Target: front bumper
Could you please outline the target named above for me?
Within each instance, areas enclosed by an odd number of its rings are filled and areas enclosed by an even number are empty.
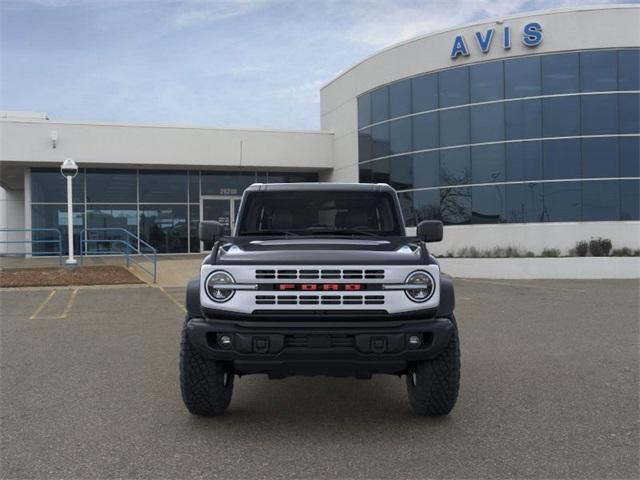
[[[223,320],[191,318],[187,326],[189,339],[202,355],[210,359],[231,363],[238,374],[265,373],[272,377],[279,378],[294,375],[320,375],[369,377],[374,373],[403,374],[411,362],[434,358],[444,350],[454,329],[452,321],[447,318],[390,322],[383,325],[378,322],[351,322],[340,324],[325,322],[242,322]],[[409,336],[418,336],[421,342],[417,345],[410,345]],[[231,338],[231,345],[224,345],[221,339],[224,335]]]

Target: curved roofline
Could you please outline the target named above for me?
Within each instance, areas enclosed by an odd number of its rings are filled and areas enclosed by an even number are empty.
[[[366,57],[320,87],[321,91],[371,59],[383,53],[423,39],[429,37],[464,29],[483,24],[495,22],[500,22],[532,16],[539,15],[547,15],[561,13],[576,12],[598,10],[610,10],[630,8],[636,9],[640,9],[640,4],[623,3],[621,4],[601,4],[576,7],[567,7],[551,9],[529,11],[502,17],[493,17],[455,26],[416,36],[381,49]]]

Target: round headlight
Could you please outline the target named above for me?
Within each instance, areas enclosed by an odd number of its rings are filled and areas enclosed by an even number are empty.
[[[428,273],[424,271],[417,271],[410,274],[405,281],[406,284],[416,285],[416,288],[407,289],[405,292],[409,299],[415,302],[420,303],[424,302],[431,298],[435,290],[435,283],[432,276]]]
[[[215,302],[227,302],[233,295],[235,290],[222,288],[221,285],[235,283],[233,277],[225,271],[215,271],[210,274],[206,282],[206,288],[208,296]]]

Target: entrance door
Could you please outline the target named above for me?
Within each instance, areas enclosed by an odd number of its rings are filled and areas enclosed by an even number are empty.
[[[240,201],[240,197],[234,196],[201,196],[200,221],[217,221],[223,225],[225,235],[231,234],[235,226],[235,221]]]

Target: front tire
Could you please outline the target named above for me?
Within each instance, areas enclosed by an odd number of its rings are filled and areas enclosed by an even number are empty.
[[[180,356],[180,382],[183,401],[190,413],[201,416],[217,416],[223,414],[231,401],[233,389],[234,374],[226,369],[221,362],[206,359],[195,349],[188,336],[187,327],[188,320],[183,326]]]
[[[408,395],[411,406],[418,415],[427,416],[440,416],[449,414],[455,405],[458,395],[460,379],[460,356],[458,332],[454,317],[451,319],[454,324],[454,330],[445,350],[438,356],[432,360],[416,362],[413,369],[409,371],[406,378]]]

